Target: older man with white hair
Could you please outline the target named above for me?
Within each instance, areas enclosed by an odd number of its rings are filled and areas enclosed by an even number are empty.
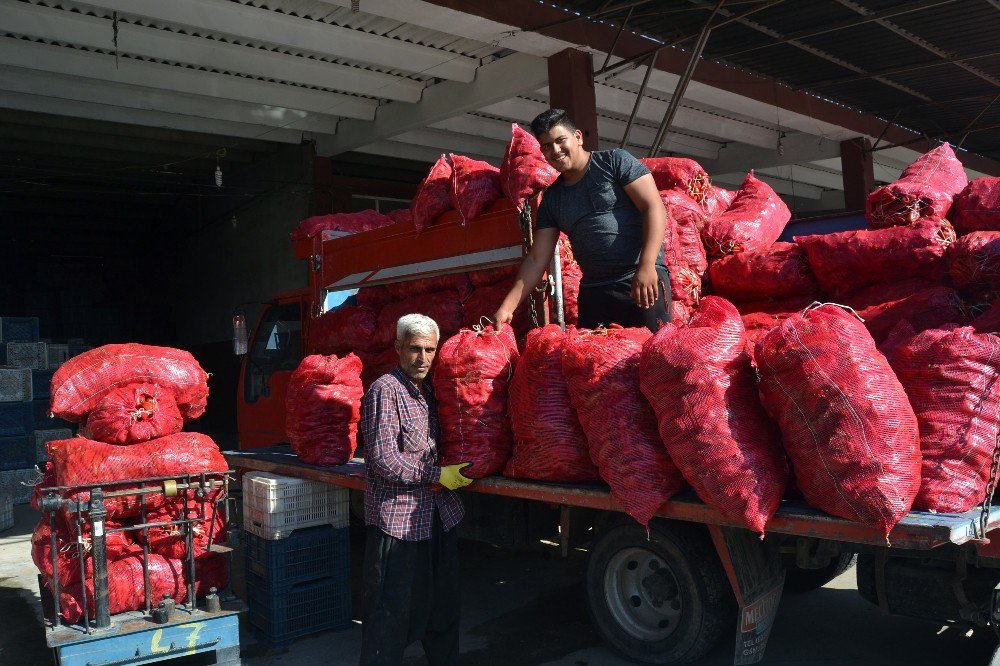
[[[398,319],[395,345],[400,365],[374,382],[363,399],[361,429],[364,437],[367,484],[365,495],[366,549],[363,567],[364,598],[361,665],[400,665],[405,647],[420,639],[430,666],[458,664],[459,626],[459,574],[456,529],[465,512],[455,490],[472,482],[460,473],[467,464],[438,467],[437,440],[440,432],[429,374],[436,353],[440,335],[437,323],[422,314],[410,314]]]

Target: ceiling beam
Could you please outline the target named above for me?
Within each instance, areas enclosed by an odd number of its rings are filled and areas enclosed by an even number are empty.
[[[426,128],[411,130],[392,137],[392,141],[422,146],[461,155],[472,153],[488,156],[491,164],[498,166],[502,160],[506,149],[506,142],[485,137],[460,134],[444,130]]]
[[[355,152],[376,155],[384,157],[411,160],[431,164],[435,162],[445,151],[438,149],[395,141],[381,140],[365,146],[357,148]],[[466,152],[461,154],[474,159],[490,162],[496,159],[492,156],[482,155]]]
[[[365,69],[276,52],[139,25],[119,20],[117,24],[117,49],[124,54],[181,62],[218,71],[225,71],[382,98],[413,102],[419,100],[424,85],[419,81]],[[111,49],[109,36],[115,33],[111,19],[23,3],[11,3],[4,8],[4,31],[99,49]]]
[[[818,200],[822,197],[823,189],[819,187],[803,183],[795,183],[768,174],[755,172],[755,176],[769,185],[779,195]],[[731,189],[737,189],[746,177],[745,173],[734,172],[711,177],[714,183]]]
[[[496,60],[480,68],[473,83],[467,84],[446,81],[427,88],[421,102],[414,104],[393,103],[381,106],[374,122],[364,122],[356,120],[344,120],[338,126],[336,135],[331,137],[317,136],[317,155],[335,155],[390,138],[407,131],[417,129],[434,123],[537,88],[545,84],[548,76],[547,63],[543,58],[516,53]]]
[[[793,133],[785,136],[781,141],[781,151],[776,148],[766,149],[733,142],[726,144],[720,149],[718,159],[713,161],[703,161],[702,165],[710,175],[718,173],[745,172],[751,169],[759,169],[796,164],[840,157],[840,142],[802,133]]]
[[[474,77],[478,63],[475,59],[438,49],[270,10],[223,0],[171,0],[165,3],[158,0],[85,0],[85,5],[118,12],[120,16],[130,16],[180,25],[200,31],[209,31],[293,49],[299,49],[328,57],[363,62],[390,69],[396,69],[454,81],[470,82]]]
[[[843,174],[796,164],[754,170],[757,175],[767,175],[798,184],[812,185],[828,190],[843,190]]]

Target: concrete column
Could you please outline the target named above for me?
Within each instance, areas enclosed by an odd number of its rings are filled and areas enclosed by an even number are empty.
[[[840,142],[845,205],[847,211],[864,210],[867,195],[874,189],[874,183],[873,162],[870,142],[867,138],[861,137]]]
[[[588,53],[575,49],[569,48],[548,57],[548,68],[550,103],[551,107],[564,109],[582,131],[584,139],[584,147],[589,150],[598,150],[598,138],[596,104],[592,59]]]

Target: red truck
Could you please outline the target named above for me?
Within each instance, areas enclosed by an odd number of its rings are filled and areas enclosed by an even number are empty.
[[[856,563],[859,594],[888,613],[987,627],[1000,625],[1000,537],[991,543],[987,537],[1000,523],[1000,508],[953,515],[910,512],[886,538],[873,527],[825,515],[798,502],[786,500],[768,526],[768,537],[764,542],[687,493],[662,505],[648,532],[621,511],[604,486],[532,482],[495,476],[477,481],[463,493],[468,512],[459,535],[505,546],[524,545],[555,534],[565,554],[571,545],[587,547],[589,558],[586,585],[591,618],[605,642],[625,657],[643,663],[675,663],[695,661],[736,630],[734,664],[756,664],[762,657],[781,595],[818,588]],[[526,251],[519,214],[507,204],[499,203],[463,228],[456,213],[447,213],[420,234],[408,223],[348,236],[329,233],[294,243],[295,256],[309,263],[309,287],[278,296],[266,305],[248,341],[244,322],[234,322],[234,342],[247,348],[241,371],[238,404],[240,451],[227,455],[233,468],[266,471],[336,484],[361,492],[364,488],[363,458],[332,469],[300,463],[286,446],[284,401],[289,377],[304,355],[314,351],[311,322],[328,307],[343,303],[360,287],[517,263]],[[848,216],[798,224],[806,233],[863,225],[863,218]]]

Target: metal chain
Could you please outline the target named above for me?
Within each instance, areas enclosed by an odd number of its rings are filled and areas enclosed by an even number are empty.
[[[519,224],[521,231],[525,248],[529,253],[533,245],[533,222],[531,212],[530,205],[526,202],[519,218]],[[539,322],[535,299],[535,293],[529,295],[529,303],[530,315],[533,327],[539,327]],[[545,286],[533,288],[533,291],[545,291]]]
[[[982,511],[980,517],[980,538],[985,539],[992,505],[992,501],[998,482],[998,474],[1000,474],[1000,435],[998,435],[993,452],[992,460],[989,479],[986,490]]]

